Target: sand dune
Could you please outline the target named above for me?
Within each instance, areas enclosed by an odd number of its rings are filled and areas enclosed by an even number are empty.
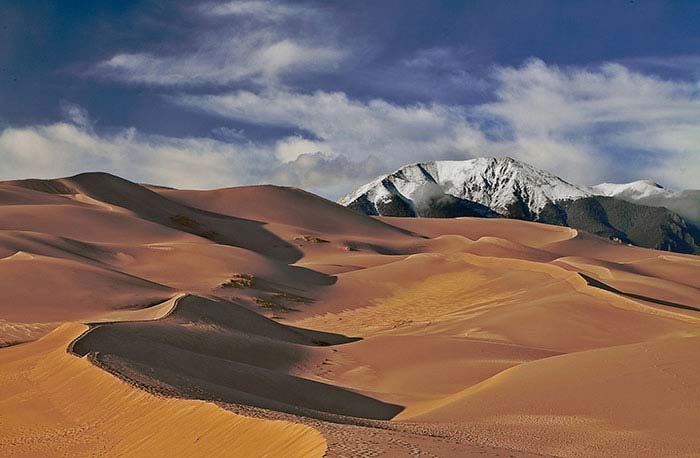
[[[158,302],[173,293],[170,288],[119,272],[67,259],[53,258],[22,252],[18,252],[13,255],[0,260],[0,275],[6,284],[15,286],[0,289],[0,316],[7,320],[20,322],[67,321],[98,314],[106,310],[117,308],[133,308]]]
[[[569,240],[577,236],[578,232],[572,228],[534,223],[508,219],[458,218],[451,219],[431,218],[403,218],[381,217],[379,220],[415,233],[431,237],[449,234],[461,235],[473,240],[477,240],[482,237],[496,237],[534,248],[538,248],[548,244]]]
[[[3,424],[0,439],[0,452],[4,457],[117,456],[166,457],[170,456],[255,457],[271,456],[283,449],[286,456],[307,457],[322,456],[326,448],[324,439],[319,433],[308,427],[279,421],[266,421],[238,416],[208,403],[158,397],[133,387],[98,368],[85,358],[79,358],[66,352],[66,347],[87,329],[85,325],[67,324],[38,341],[5,349],[0,354],[0,420]]]
[[[265,185],[223,189],[211,191],[193,191],[157,189],[159,193],[184,204],[222,214],[237,217],[290,226],[325,234],[358,234],[366,238],[396,236],[403,231],[374,219],[365,217],[340,205],[298,189]]]
[[[107,174],[85,174],[70,178],[0,183],[0,341],[0,353],[0,450],[4,456],[165,456],[178,446],[188,456],[231,456],[322,456],[336,457],[373,456],[635,456],[693,456],[699,448],[691,427],[700,419],[696,389],[700,375],[692,361],[700,336],[700,262],[698,258],[621,245],[567,228],[503,219],[369,218],[303,191],[270,185],[207,191],[185,191],[135,184]]]
[[[419,408],[414,416],[407,410],[406,417],[414,420],[465,421],[473,428],[501,437],[504,444],[514,444],[540,452],[569,456],[694,456],[700,448],[700,442],[694,428],[700,403],[697,386],[700,379],[694,366],[699,341],[697,337],[673,338],[552,357],[514,367],[435,404]],[[537,436],[538,443],[527,446],[523,440],[524,435]]]
[[[131,374],[130,378],[149,379],[151,383],[163,384],[175,391],[189,396],[233,402],[294,412],[308,410],[367,418],[387,419],[393,417],[401,408],[325,384],[292,375],[303,370],[297,366],[311,359],[317,359],[333,352],[327,345],[350,342],[347,338],[319,333],[308,335],[272,321],[230,302],[214,301],[192,296],[179,299],[176,308],[165,317],[156,321],[132,321],[101,324],[75,343],[74,352],[83,355],[96,351],[99,360],[120,373]]]
[[[700,289],[665,278],[657,278],[640,274],[633,264],[607,263],[603,261],[583,259],[575,257],[564,257],[556,259],[557,264],[592,277],[623,292],[629,292],[641,298],[649,296],[651,303],[655,300],[676,303],[680,305],[696,308],[700,307]]]

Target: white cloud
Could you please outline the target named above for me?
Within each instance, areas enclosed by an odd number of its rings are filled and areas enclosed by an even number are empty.
[[[602,180],[649,178],[683,187],[698,187],[696,176],[686,170],[697,170],[700,163],[700,85],[696,82],[673,81],[635,72],[620,64],[605,64],[596,68],[564,68],[548,65],[538,60],[533,60],[518,68],[501,68],[495,76],[497,82],[496,101],[476,108],[479,113],[507,126],[513,148],[526,160],[587,184]]]
[[[507,154],[554,172],[574,182],[592,184],[602,181],[650,178],[678,187],[696,187],[700,161],[700,89],[697,83],[665,80],[633,71],[619,64],[607,64],[594,68],[560,68],[532,59],[522,66],[497,69],[493,76],[495,86],[494,101],[472,107],[425,104],[398,105],[379,99],[364,101],[354,100],[340,92],[295,93],[281,90],[239,91],[217,95],[179,96],[175,102],[237,120],[296,128],[310,133],[318,140],[306,145],[301,139],[290,145],[287,160],[305,152],[334,153],[360,162],[370,155],[380,157],[389,168],[416,161]]]
[[[237,2],[206,4],[196,10],[205,22],[193,43],[182,43],[180,48],[190,50],[180,53],[171,54],[142,52],[130,53],[119,53],[97,64],[92,71],[99,76],[132,83],[168,86],[226,85],[238,82],[257,83],[265,86],[278,84],[283,77],[299,73],[309,74],[334,70],[347,56],[347,51],[338,45],[329,21],[318,11],[299,5],[290,5],[267,1],[241,1]]]
[[[297,137],[286,138],[276,143],[257,145],[250,142],[231,143],[205,138],[176,138],[142,134],[133,128],[123,129],[111,134],[97,134],[92,129],[69,123],[56,123],[48,125],[19,128],[6,128],[0,132],[0,179],[12,179],[32,177],[47,178],[72,175],[87,171],[105,171],[136,181],[185,188],[201,189],[263,183],[271,183],[301,187],[336,198],[356,183],[374,176],[383,170],[383,164],[378,160],[362,163],[354,162],[343,156],[315,152],[314,142]],[[283,158],[277,159],[275,152]]]
[[[109,59],[98,64],[97,69],[102,75],[127,82],[160,85],[170,85],[193,86],[204,84],[225,84],[244,81],[253,81],[267,84],[274,83],[279,77],[301,70],[305,72],[318,72],[335,67],[343,57],[343,52],[336,48],[308,43],[303,43],[261,32],[243,37],[223,37],[214,42],[205,44],[198,53],[182,56],[161,56],[143,53],[129,54],[118,54]]]
[[[406,162],[440,158],[470,157],[476,153],[486,154],[490,145],[481,132],[470,125],[466,119],[466,112],[463,108],[434,104],[429,105],[419,104],[401,106],[379,99],[363,102],[349,98],[343,93],[318,92],[311,94],[301,94],[282,91],[268,91],[256,94],[245,90],[223,95],[209,96],[185,96],[175,99],[179,103],[234,119],[263,124],[293,127],[312,133],[319,142],[315,144],[322,152],[339,154],[357,161],[366,159],[370,154],[379,157],[390,166],[399,166]]]
[[[22,177],[41,177],[46,178],[70,175],[86,171],[106,171],[140,181],[197,188],[251,183],[251,178],[259,178],[259,168],[272,161],[258,149],[200,138],[178,139],[166,137],[144,135],[133,129],[124,129],[110,135],[98,135],[80,126],[66,123],[56,123],[51,125],[22,128],[7,128],[0,133],[0,155],[4,159],[0,164],[0,177],[6,179]]]
[[[171,98],[175,103],[245,123],[291,128],[299,133],[256,143],[247,140],[243,131],[222,127],[212,131],[216,138],[176,138],[148,135],[127,128],[111,134],[94,133],[87,113],[78,107],[65,105],[65,116],[72,122],[22,128],[8,128],[0,133],[1,177],[66,175],[87,170],[105,170],[134,179],[183,187],[210,187],[272,182],[304,187],[333,198],[377,175],[411,162],[509,154],[581,184],[649,178],[677,188],[697,188],[700,171],[700,87],[697,82],[667,80],[633,71],[617,63],[588,68],[556,67],[534,59],[519,67],[498,68],[493,75],[493,101],[472,107],[440,104],[399,104],[380,99],[357,100],[341,92],[302,93],[268,87],[257,92],[235,91],[219,94],[182,95]],[[283,58],[272,67],[289,65]],[[275,61],[276,51],[270,51],[270,61]]]
[[[327,143],[314,141],[306,139],[300,136],[291,136],[278,141],[275,149],[277,158],[283,162],[291,162],[297,160],[301,155],[325,152],[326,155],[331,156],[333,152],[331,147]]]
[[[289,18],[291,16],[303,14],[309,14],[311,10],[298,5],[277,3],[272,1],[254,0],[244,1],[232,1],[221,3],[207,3],[198,8],[203,14],[215,16],[234,16],[251,17],[265,22],[270,21],[277,21]]]
[[[381,159],[372,156],[367,160],[358,162],[341,155],[331,155],[318,152],[301,154],[293,161],[286,163],[282,166],[275,169],[269,177],[271,182],[284,185],[299,186],[302,182],[304,188],[312,192],[320,193],[331,198],[337,198],[343,195],[359,183],[364,182],[386,172],[386,166]]]

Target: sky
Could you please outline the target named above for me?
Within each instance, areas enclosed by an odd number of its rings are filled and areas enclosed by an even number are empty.
[[[202,189],[264,183],[295,186],[335,199],[377,176],[414,162],[493,156],[512,156],[582,185],[650,179],[674,189],[700,188],[700,2],[631,0],[580,1],[412,0],[294,1],[268,0],[212,1],[0,0],[0,179],[63,177],[87,171],[106,171],[134,181],[184,188]]]

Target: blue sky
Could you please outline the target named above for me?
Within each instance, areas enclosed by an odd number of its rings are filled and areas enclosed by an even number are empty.
[[[2,0],[0,28],[0,179],[62,176],[89,170],[105,170],[133,180],[194,189],[261,183],[296,185],[334,199],[375,176],[414,161],[508,155],[526,161],[581,184],[649,178],[675,188],[700,188],[700,3],[676,1],[355,1],[349,2],[217,1],[66,1]]]

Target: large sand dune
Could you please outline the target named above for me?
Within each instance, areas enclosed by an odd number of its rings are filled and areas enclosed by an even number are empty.
[[[81,324],[66,324],[38,341],[5,349],[0,354],[0,421],[2,425],[0,448],[4,457],[125,456],[169,457],[173,456],[250,457],[274,456],[282,449],[286,456],[306,457],[322,456],[326,447],[322,435],[308,427],[279,421],[267,421],[238,416],[208,403],[159,397],[133,387],[98,368],[85,358],[80,358],[66,351],[72,342],[88,329]]]
[[[0,452],[5,456],[67,455],[154,456],[180,446],[187,456],[321,456],[341,457],[396,456],[695,456],[700,448],[692,428],[700,419],[700,371],[693,362],[700,345],[700,263],[699,258],[621,245],[567,228],[503,219],[369,218],[303,191],[269,185],[194,192],[138,185],[107,174],[86,174],[64,179],[0,183],[0,341],[6,345],[43,338],[0,350]]]

